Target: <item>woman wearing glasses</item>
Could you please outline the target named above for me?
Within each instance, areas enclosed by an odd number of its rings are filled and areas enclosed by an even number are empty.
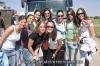
[[[79,8],[76,13],[76,17],[77,17],[80,28],[80,42],[81,46],[80,51],[80,60],[83,62],[79,65],[82,66],[89,66],[89,62],[91,58],[91,55],[94,54],[95,54],[96,50],[95,46],[96,48],[96,44],[94,40],[93,40],[95,37],[95,33],[93,23],[93,21],[88,19],[87,15],[84,9],[83,8]]]
[[[78,29],[78,25],[76,19],[74,10],[71,8],[70,7],[67,11],[67,17],[68,21],[67,19],[66,31],[67,35],[66,33],[66,41],[67,39],[66,46],[66,53],[68,53],[69,58],[68,56],[69,59],[67,59],[71,62],[68,62],[68,66],[76,66],[76,58],[78,50],[78,35],[79,35],[78,31],[79,33]]]
[[[60,32],[61,31],[57,31],[55,23],[52,21],[48,21],[47,24],[47,30],[46,30],[49,35],[48,43],[49,45],[48,52],[48,56],[47,54],[48,58],[47,57],[48,61],[48,66],[54,66],[52,65],[59,66],[64,66],[62,62],[60,64],[59,61],[63,61],[64,59],[64,55],[62,45],[62,36]]]
[[[63,10],[58,10],[56,14],[56,19],[53,20],[56,26],[57,30],[61,32],[62,38],[62,44],[63,52],[62,50],[63,56],[64,58],[65,56],[65,41],[66,29],[66,22],[64,20],[64,14]]]
[[[65,44],[65,38],[66,28],[65,30],[66,26],[66,22],[64,20],[64,15],[63,10],[58,10],[56,15],[56,19],[53,20],[56,26],[57,30],[59,30],[61,32],[62,36],[63,44]],[[62,30],[62,28],[63,28],[63,29]]]
[[[51,20],[52,20],[52,14],[49,8],[45,8],[42,14],[42,21],[46,23]]]

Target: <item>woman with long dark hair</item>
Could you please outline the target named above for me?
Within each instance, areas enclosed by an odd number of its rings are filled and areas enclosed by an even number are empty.
[[[66,53],[68,53],[68,60],[72,63],[67,64],[70,66],[76,66],[76,58],[78,50],[78,39],[79,37],[78,38],[79,34],[78,28],[79,30],[78,24],[76,20],[76,18],[74,10],[71,8],[70,7],[67,11],[67,15],[65,16],[67,16],[67,20],[66,31],[67,35],[66,33],[66,41],[67,39],[66,46]],[[68,49],[67,50],[67,48],[68,48]]]
[[[49,46],[48,47],[48,55],[46,56],[48,56],[47,60],[50,61],[52,62],[50,62],[48,62],[48,66],[54,66],[52,65],[59,66],[64,66],[64,63],[59,63],[59,61],[63,61],[64,59],[64,50],[63,46],[62,42],[63,44],[62,40],[62,36],[60,32],[60,31],[57,30],[56,27],[55,23],[52,21],[48,21],[46,27],[47,25],[47,29],[46,30],[49,35],[48,42]],[[53,62],[51,61],[55,61]]]
[[[80,66],[89,66],[89,63],[91,59],[91,55],[94,54],[95,54],[96,50],[95,46],[96,48],[96,44],[94,40],[93,40],[95,37],[95,32],[93,24],[93,21],[89,19],[88,18],[88,17],[85,10],[82,8],[78,8],[77,13],[76,11],[76,15],[80,28],[80,45],[81,43],[80,52],[80,59],[83,63],[80,64]]]
[[[48,21],[52,20],[52,14],[49,8],[45,8],[42,14],[42,18],[43,22],[47,23]]]

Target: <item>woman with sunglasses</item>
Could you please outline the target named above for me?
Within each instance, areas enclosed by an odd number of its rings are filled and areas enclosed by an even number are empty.
[[[42,21],[46,23],[51,20],[52,20],[52,14],[49,8],[45,8],[42,14]]]
[[[63,54],[63,57],[65,57],[65,41],[66,29],[65,30],[66,26],[66,22],[64,20],[64,14],[63,10],[58,10],[56,14],[56,19],[53,20],[56,26],[57,30],[61,32],[62,38],[62,43],[63,41],[62,45],[63,51],[62,50]],[[62,30],[62,28],[63,28],[63,29]],[[64,59],[63,60],[64,62]]]
[[[57,30],[59,30],[61,32],[62,36],[63,44],[65,44],[65,40],[66,28],[65,30],[66,26],[66,22],[64,20],[64,15],[63,10],[58,10],[56,14],[56,19],[53,20],[56,26]],[[63,29],[62,30],[62,28],[63,28]]]
[[[95,37],[95,33],[93,23],[93,21],[88,19],[86,12],[83,8],[79,8],[76,13],[76,17],[77,17],[80,28],[80,42],[81,46],[80,51],[80,59],[83,63],[80,64],[80,66],[89,66],[89,64],[91,57],[92,54],[95,54],[96,50],[95,46],[96,48],[96,44],[94,40],[93,40]]]
[[[78,50],[78,33],[79,35],[78,30],[78,25],[76,19],[74,10],[71,8],[70,7],[67,11],[67,17],[68,21],[67,19],[66,31],[67,35],[66,33],[66,41],[67,39],[66,46],[66,53],[68,53],[68,60],[71,62],[68,62],[68,66],[76,66],[76,58]]]
[[[48,50],[48,56],[47,54],[48,59],[47,57],[48,62],[48,66],[54,66],[52,65],[59,66],[64,66],[64,63],[61,62],[60,64],[59,61],[63,61],[64,60],[64,56],[62,44],[63,43],[62,40],[62,36],[60,32],[60,31],[57,30],[56,27],[55,23],[52,21],[48,21],[47,24],[47,30],[46,30],[49,35],[48,42],[49,45]],[[53,61],[54,61],[54,62],[53,63]]]

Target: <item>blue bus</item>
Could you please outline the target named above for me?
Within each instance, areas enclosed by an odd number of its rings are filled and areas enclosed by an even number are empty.
[[[50,8],[50,9],[53,14],[54,15],[55,15],[57,10],[62,9],[65,13],[68,8],[73,6],[73,4],[72,0],[22,0],[22,7],[26,7],[26,14],[29,12],[33,12],[37,9],[41,11],[43,11],[44,8]]]

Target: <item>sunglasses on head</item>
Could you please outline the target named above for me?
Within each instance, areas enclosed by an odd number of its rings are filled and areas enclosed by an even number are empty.
[[[47,26],[47,28],[55,28],[52,26]]]

